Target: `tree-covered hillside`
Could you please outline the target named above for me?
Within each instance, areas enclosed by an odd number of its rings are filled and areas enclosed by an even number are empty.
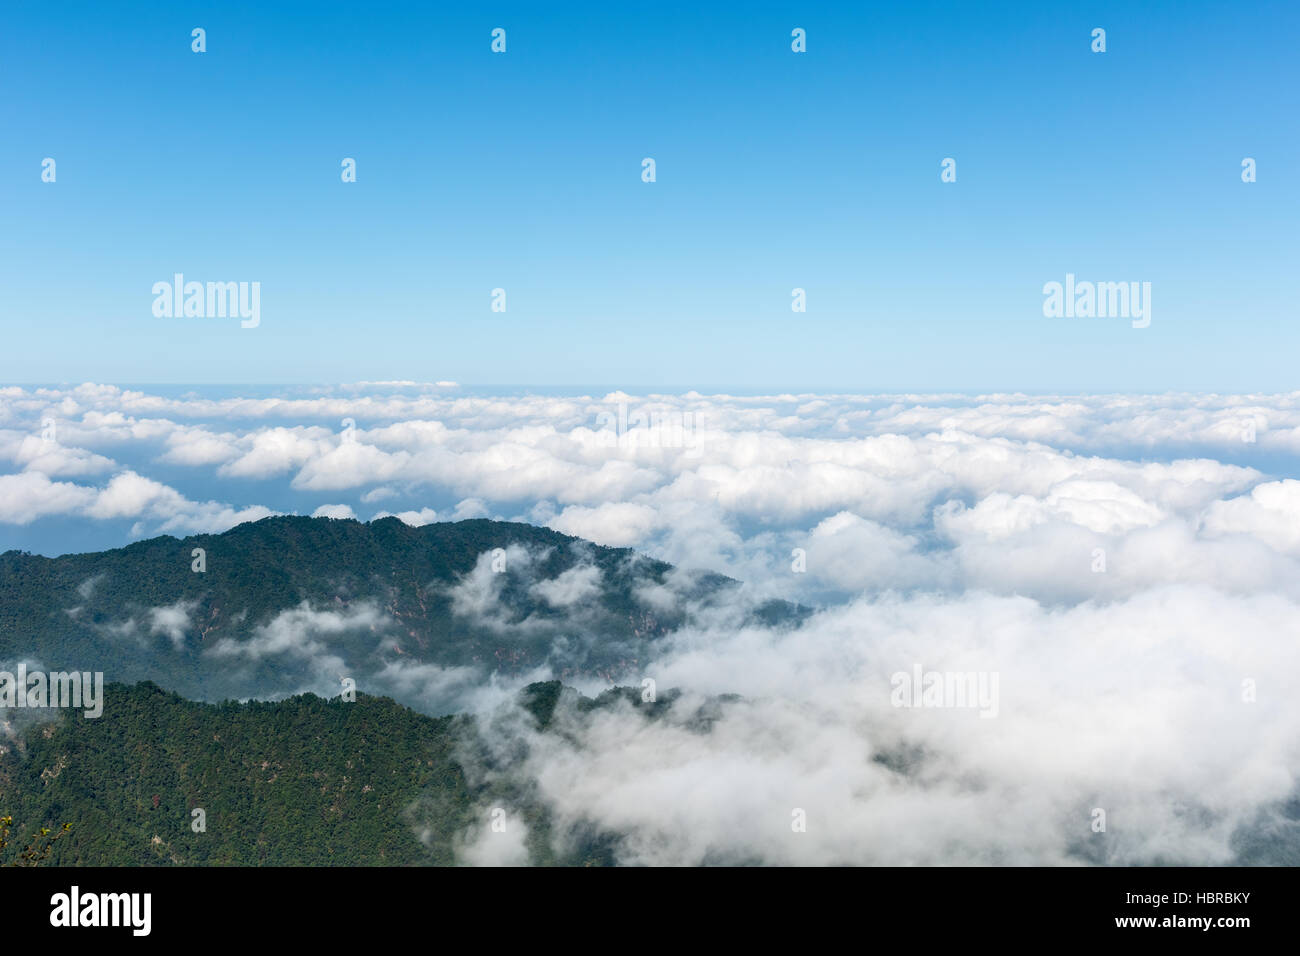
[[[730,597],[740,585],[716,574],[678,575],[668,564],[525,524],[475,520],[411,527],[392,517],[368,523],[324,518],[276,517],[237,526],[224,534],[155,538],[101,553],[46,558],[14,551],[0,555],[0,666],[27,658],[50,670],[102,671],[108,681],[152,681],[192,699],[275,697],[308,690],[336,694],[344,677],[355,679],[360,690],[393,697],[432,714],[453,709],[441,687],[483,679],[491,673],[521,674],[544,665],[561,678],[595,675],[631,683],[654,641],[686,620],[692,606]],[[768,619],[798,617],[789,605],[773,602],[754,610]],[[202,549],[203,571],[196,571],[195,549]]]
[[[104,673],[104,715],[87,720],[80,711],[0,711],[0,815],[13,815],[15,834],[73,824],[51,849],[54,864],[449,864],[483,824],[484,807],[505,806],[526,825],[527,857],[532,863],[613,863],[619,835],[570,827],[559,838],[525,775],[489,745],[491,715],[448,717],[457,694],[522,684],[535,669],[558,677],[593,676],[637,686],[586,699],[555,680],[527,685],[518,702],[545,735],[561,704],[580,719],[599,707],[632,705],[648,721],[661,716],[674,695],[641,702],[639,680],[657,641],[692,618],[725,606],[730,620],[799,621],[805,611],[779,602],[746,603],[739,583],[715,574],[678,572],[667,564],[525,524],[476,520],[412,527],[400,522],[281,517],[243,524],[221,535],[155,538],[112,551],[48,558],[11,551],[0,556],[0,667]],[[341,678],[355,679],[355,701],[340,698]],[[701,730],[711,720],[707,707],[697,715]],[[193,828],[195,809],[203,810],[204,828]]]
[[[527,826],[527,862],[537,865],[610,865],[621,836],[580,825],[555,841],[552,821],[527,776],[511,772],[519,753],[492,755],[492,716],[429,718],[386,698],[326,699],[307,694],[276,702],[193,703],[149,683],[106,686],[103,716],[87,720],[75,711],[47,712],[52,719],[37,723],[29,711],[20,729],[7,720],[0,752],[0,816],[12,815],[16,834],[72,826],[54,845],[48,862],[55,865],[447,865],[463,861],[464,844],[485,831],[494,807],[505,807]],[[638,688],[615,688],[593,699],[553,681],[528,685],[516,698],[535,731],[550,734],[560,706],[577,721],[602,708],[630,705],[648,722],[662,718],[678,697],[673,691],[645,703]],[[720,700],[707,704],[689,724],[704,733]]]
[[[108,685],[104,716],[95,720],[70,712],[8,740],[0,760],[0,805],[25,829],[72,823],[72,830],[55,845],[49,863],[67,865],[236,864],[249,865],[346,865],[451,864],[453,835],[464,826],[471,806],[465,780],[452,754],[454,718],[428,718],[386,699],[360,696],[353,702],[305,695],[273,703],[194,703],[145,682],[135,686]],[[422,845],[403,813],[418,797],[443,809],[442,817]],[[202,809],[205,829],[196,833],[194,809]]]

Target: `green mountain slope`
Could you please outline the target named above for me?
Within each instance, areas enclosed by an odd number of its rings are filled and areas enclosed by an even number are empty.
[[[0,760],[0,803],[14,817],[20,831],[53,820],[73,823],[73,830],[56,844],[50,863],[68,865],[239,864],[248,865],[387,865],[452,862],[452,837],[465,824],[470,805],[465,779],[452,755],[454,718],[428,718],[386,699],[361,696],[351,703],[305,695],[273,703],[195,704],[147,683],[132,687],[108,685],[104,716],[94,720],[70,712],[9,739]],[[443,810],[423,845],[402,814],[418,798]],[[194,808],[204,810],[206,831],[194,831]]]
[[[491,808],[502,805],[527,824],[527,860],[534,865],[604,865],[613,864],[619,836],[593,830],[567,834],[562,856],[553,847],[551,822],[528,781],[488,755],[484,737],[491,725],[470,717],[429,718],[388,699],[360,695],[354,702],[303,695],[275,702],[197,704],[148,683],[106,686],[103,717],[85,720],[78,712],[44,712],[53,719],[40,723],[24,711],[21,730],[8,723],[0,757],[0,813],[12,814],[17,834],[71,822],[73,829],[54,844],[51,865],[446,865],[455,863],[468,835],[487,827]],[[517,700],[544,733],[561,703],[579,717],[626,701],[650,721],[662,717],[677,695],[670,693],[643,705],[639,689],[617,688],[590,700],[554,681],[526,686]],[[203,810],[203,829],[195,830],[195,809]],[[463,766],[468,759],[480,772],[468,775]]]
[[[17,552],[0,554],[0,666],[26,658],[50,670],[102,671],[108,681],[152,681],[192,699],[275,697],[311,690],[333,696],[347,676],[363,691],[389,695],[431,714],[455,709],[451,686],[479,683],[491,673],[522,674],[544,664],[561,678],[598,675],[613,681],[635,677],[657,639],[686,621],[690,607],[735,595],[738,583],[713,573],[684,577],[662,562],[525,524],[475,520],[411,527],[392,517],[368,523],[324,518],[278,517],[237,526],[225,534],[154,538],[111,551],[48,558]],[[798,610],[775,601],[754,610],[766,619],[796,618]],[[194,549],[205,551],[206,571],[193,571]],[[566,602],[561,595],[577,587],[577,597]]]

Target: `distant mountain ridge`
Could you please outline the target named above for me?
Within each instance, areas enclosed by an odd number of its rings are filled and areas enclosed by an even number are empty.
[[[552,840],[554,822],[531,782],[484,742],[496,739],[489,716],[458,705],[489,686],[498,704],[511,701],[546,735],[559,708],[574,719],[606,707],[631,707],[646,720],[658,720],[678,696],[668,687],[646,702],[639,682],[659,642],[697,616],[720,609],[737,620],[798,623],[807,612],[784,602],[747,602],[740,582],[709,572],[684,572],[626,549],[607,548],[542,527],[481,519],[413,527],[392,518],[367,523],[330,518],[276,517],[237,526],[224,534],[153,538],[114,550],[49,558],[13,551],[0,555],[0,671],[23,660],[50,671],[101,671],[105,677],[103,716],[87,720],[79,710],[0,710],[0,813],[12,813],[20,829],[72,822],[73,832],[56,843],[51,863],[90,865],[400,865],[474,862],[462,845],[483,832],[485,808],[508,806],[525,828],[529,862],[589,865],[616,863],[621,836],[580,821]],[[558,680],[532,681],[535,671],[625,685],[588,699]],[[683,726],[705,733],[726,699],[701,707]],[[355,680],[355,701],[340,693],[343,676]],[[195,809],[203,810],[207,830],[192,829]]]
[[[481,519],[412,527],[393,517],[372,521],[282,516],[239,525],[222,534],[153,538],[114,550],[49,558],[13,551],[0,555],[0,663],[30,658],[49,669],[102,670],[107,681],[151,681],[193,699],[275,697],[312,689],[335,694],[343,678],[353,678],[361,690],[390,695],[428,713],[450,687],[496,673],[519,675],[546,664],[559,677],[633,677],[657,640],[687,621],[692,608],[735,596],[740,583],[715,573],[686,574],[627,549],[602,547],[546,528]],[[766,622],[799,620],[802,610],[782,602],[768,602],[753,609]],[[201,548],[204,570],[195,572],[195,550]]]

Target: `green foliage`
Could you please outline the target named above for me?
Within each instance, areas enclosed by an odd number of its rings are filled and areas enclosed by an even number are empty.
[[[71,823],[64,823],[59,830],[53,831],[47,827],[41,827],[26,846],[19,850],[12,860],[3,860],[10,842],[9,835],[13,825],[13,816],[7,815],[0,818],[0,861],[7,866],[39,866],[48,859],[55,842],[71,830]]]
[[[493,733],[490,717],[426,717],[389,699],[358,695],[355,703],[306,694],[274,702],[198,704],[146,682],[134,686],[106,685],[104,714],[96,720],[66,711],[50,723],[29,725],[0,756],[0,798],[12,805],[14,817],[0,819],[0,857],[13,821],[72,820],[51,838],[45,826],[15,863],[69,865],[450,865],[465,835],[481,828],[488,808],[506,806],[527,825],[530,862],[536,865],[611,865],[621,837],[579,820],[559,835],[531,779],[515,772],[518,753],[504,755],[484,739]],[[678,695],[671,691],[652,702],[642,701],[640,688],[615,688],[591,700],[555,681],[528,685],[517,701],[546,733],[568,733],[589,714],[607,707],[629,706],[646,721],[661,719]],[[726,697],[705,702],[682,726],[703,734]],[[195,809],[203,810],[203,828],[196,828]]]
[[[394,518],[371,522],[281,516],[238,526],[222,535],[149,539],[118,550],[50,559],[13,551],[0,555],[0,661],[35,658],[48,670],[102,671],[107,677],[102,718],[86,719],[78,709],[18,730],[11,746],[0,748],[0,802],[37,835],[18,862],[93,865],[392,865],[453,863],[457,844],[486,806],[510,806],[528,825],[528,846],[533,863],[591,865],[613,863],[619,837],[579,823],[558,835],[531,784],[504,765],[483,773],[494,758],[482,745],[482,720],[424,716],[388,698],[359,694],[355,702],[287,694],[320,679],[307,663],[283,655],[251,665],[206,653],[217,640],[245,641],[279,613],[306,604],[317,610],[341,610],[366,601],[384,613],[383,631],[333,634],[327,652],[343,661],[360,686],[394,659],[520,673],[545,661],[566,676],[635,673],[657,639],[683,622],[684,610],[648,611],[635,595],[641,587],[666,583],[671,566],[525,524],[475,520],[412,528]],[[493,626],[454,614],[447,590],[491,550],[521,546],[534,556],[526,575],[513,566],[501,579]],[[675,696],[642,703],[639,688],[616,688],[591,701],[553,680],[524,689],[521,702],[547,734],[562,706],[578,719],[597,708],[629,704],[648,721],[660,718]],[[582,562],[599,567],[602,591],[581,606],[581,627],[532,593],[536,579],[551,579]],[[178,642],[149,628],[149,610],[184,603],[193,626]],[[715,575],[697,575],[686,596],[701,604],[728,599],[737,582]],[[805,610],[773,601],[754,612],[766,624],[798,621]],[[700,708],[687,728],[707,733],[721,701]],[[206,573],[191,571],[192,549],[207,551]],[[50,839],[47,821],[71,821]],[[205,829],[196,833],[194,809],[204,810]]]
[[[56,723],[30,728],[22,746],[0,757],[3,793],[18,820],[70,819],[77,824],[44,854],[56,865],[212,864],[217,865],[390,865],[453,862],[452,839],[466,825],[470,802],[461,769],[452,757],[451,718],[428,718],[386,699],[359,695],[355,703],[304,695],[273,703],[194,703],[147,683],[131,687],[107,685],[105,715],[88,721],[78,713],[65,713]],[[420,797],[437,800],[441,813],[422,843],[402,813]],[[193,830],[195,807],[205,811],[205,833]]]

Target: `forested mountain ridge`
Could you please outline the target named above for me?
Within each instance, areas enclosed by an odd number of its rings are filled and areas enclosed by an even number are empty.
[[[0,667],[104,673],[103,714],[89,719],[80,711],[0,710],[0,814],[12,814],[18,832],[73,824],[53,847],[49,863],[72,865],[432,865],[481,861],[487,812],[503,808],[526,837],[511,853],[535,864],[601,865],[615,862],[622,837],[568,817],[558,834],[526,765],[530,745],[572,747],[575,727],[603,708],[627,708],[644,720],[659,720],[678,698],[671,690],[645,699],[639,682],[660,641],[701,614],[716,620],[799,623],[807,611],[782,602],[748,601],[739,582],[716,574],[684,572],[626,549],[607,548],[528,524],[476,520],[412,527],[392,518],[372,522],[279,516],[237,526],[224,534],[153,538],[111,551],[49,558],[11,551],[0,556]],[[554,679],[537,682],[532,673],[626,684],[589,699]],[[707,732],[722,698],[681,717],[686,733]],[[506,725],[479,704],[505,699]],[[355,694],[340,694],[340,678],[355,679]]]
[[[617,835],[593,832],[568,839],[559,855],[550,841],[551,822],[525,781],[503,775],[487,781],[464,770],[466,758],[477,763],[482,746],[478,717],[427,717],[385,698],[325,699],[309,694],[274,702],[193,703],[147,682],[132,686],[108,684],[103,717],[89,720],[71,711],[17,730],[7,723],[0,753],[0,813],[12,814],[21,833],[71,823],[73,828],[56,843],[48,863],[58,865],[447,865],[459,862],[458,848],[489,824],[491,808],[501,804],[528,827],[528,861],[535,864],[613,864]],[[553,681],[525,687],[518,700],[544,733],[561,700],[578,716],[625,702],[651,720],[661,717],[675,695],[646,705],[638,689],[618,688],[591,700]]]
[[[278,865],[451,863],[450,836],[470,806],[460,767],[450,758],[452,718],[427,718],[386,699],[360,696],[352,703],[306,695],[277,702],[199,704],[144,682],[133,687],[109,684],[104,717],[87,721],[73,712],[9,738],[0,761],[0,800],[14,819],[35,829],[47,819],[73,823],[72,831],[55,845],[50,863],[68,865],[234,864]],[[419,793],[431,790],[447,796],[448,826],[423,846],[400,815]]]
[[[274,697],[310,689],[333,694],[344,676],[356,679],[360,689],[393,696],[428,713],[444,712],[444,688],[495,672],[520,675],[543,664],[559,677],[633,677],[654,641],[686,621],[691,607],[731,598],[741,585],[716,573],[681,574],[666,563],[526,524],[477,519],[412,527],[392,517],[373,521],[285,516],[242,524],[222,534],[154,538],[109,551],[49,558],[12,551],[0,555],[0,663],[29,658],[52,670],[102,671],[108,681],[150,681],[194,699]],[[779,601],[754,608],[765,619],[798,619],[799,610]]]

